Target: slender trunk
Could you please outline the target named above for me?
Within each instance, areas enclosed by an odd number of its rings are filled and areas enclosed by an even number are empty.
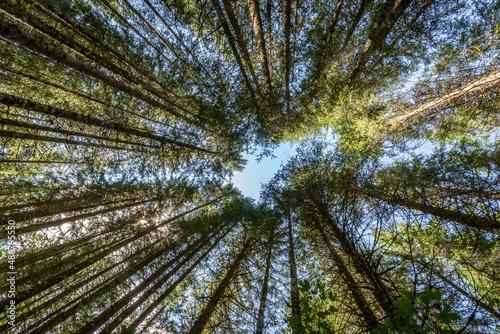
[[[443,282],[447,284],[459,293],[468,299],[473,303],[477,305],[489,313],[494,317],[500,321],[500,313],[492,307],[487,304],[455,283],[449,279],[442,273],[438,270],[433,272],[433,274],[440,278]],[[417,262],[427,268],[428,264],[424,262],[417,259],[413,260]]]
[[[127,114],[144,119],[150,122],[163,126],[175,129],[180,131],[184,131],[176,127],[153,119],[132,111],[119,108],[107,102],[95,98],[90,95],[83,92],[79,90],[73,90],[67,87],[50,81],[51,80],[40,78],[42,77],[36,77],[32,75],[13,68],[8,68],[0,64],[0,69],[9,72],[11,77],[14,76],[22,77],[31,81],[51,87],[55,88],[64,92],[70,94],[80,97],[99,104],[106,108],[110,108],[115,110],[121,113]],[[18,79],[21,84],[22,81]]]
[[[268,248],[266,258],[265,270],[264,277],[260,299],[259,311],[258,312],[256,331],[256,334],[262,334],[264,327],[264,312],[266,307],[267,295],[269,287],[268,285],[270,274],[271,262],[272,250],[274,243],[273,244],[274,238],[274,228],[270,234],[268,242]]]
[[[9,40],[17,43],[25,47],[38,52],[56,61],[64,64],[78,71],[102,82],[118,90],[131,95],[174,116],[191,124],[200,125],[197,121],[190,119],[174,110],[173,106],[161,103],[146,94],[135,88],[130,87],[123,82],[108,76],[101,72],[53,46],[47,44],[40,39],[38,39],[18,28],[15,24],[9,23],[4,19],[0,19],[0,35]]]
[[[375,298],[386,315],[390,317],[396,313],[396,309],[393,303],[394,300],[391,294],[372,264],[359,252],[357,248],[342,230],[338,226],[328,212],[324,205],[317,201],[315,201],[319,213],[322,218],[324,218],[332,230],[335,237],[340,244],[344,252],[350,259],[352,264],[356,270],[365,280],[371,284],[371,289]]]
[[[213,82],[217,82],[216,81],[212,76],[209,70],[207,70],[203,63],[199,61],[198,57],[197,57],[178,35],[165,20],[161,14],[156,10],[149,0],[144,0],[147,5],[153,12],[156,16],[169,31],[177,40],[198,64],[203,70],[204,71],[206,75],[208,75]]]
[[[141,253],[150,249],[164,241],[160,239],[140,250],[141,251],[136,252],[120,261],[114,263],[110,266],[86,278],[80,282],[69,287],[65,287],[57,295],[52,298],[45,301],[30,310],[19,315],[15,318],[18,322],[22,322],[24,320],[41,313],[45,309],[55,304],[63,298],[83,287],[89,283],[97,279],[102,277],[112,270],[120,266],[130,262]],[[7,329],[6,325],[1,327],[0,326],[0,331]],[[27,309],[28,305],[23,305],[23,309]],[[106,283],[108,280],[105,280]]]
[[[253,99],[256,101],[256,97],[253,89],[250,82],[244,66],[242,62],[237,48],[235,42],[235,40],[232,34],[221,7],[220,6],[218,0],[212,0],[212,4],[216,12],[220,22],[222,26],[233,54],[242,74],[246,85]]]
[[[320,232],[325,243],[344,281],[351,293],[356,304],[362,315],[362,321],[364,322],[364,326],[367,332],[371,332],[380,325],[378,320],[360,288],[344,263],[342,259],[332,246],[324,230],[319,223],[316,222],[316,227]]]
[[[467,100],[482,95],[492,87],[495,91],[499,89],[495,87],[500,81],[500,70],[496,70],[462,86],[450,92],[428,102],[416,108],[401,115],[390,117],[388,123],[393,127],[399,129],[411,120],[419,116],[427,115],[434,110],[441,108],[451,103],[455,100],[467,98]],[[471,96],[471,94],[476,94]],[[437,113],[438,111],[433,112]]]
[[[224,293],[235,276],[240,265],[244,258],[248,256],[248,251],[251,245],[253,238],[249,237],[245,243],[237,256],[235,260],[230,266],[228,271],[217,287],[207,303],[190,329],[189,334],[201,334]]]
[[[88,132],[81,132],[61,129],[53,127],[34,124],[19,121],[11,119],[0,118],[0,125],[8,125],[21,128],[28,129],[33,129],[39,131],[45,131],[49,132],[58,133],[67,136],[76,136],[86,138],[111,142],[123,144],[142,147],[150,149],[157,149],[160,147],[153,147],[153,146],[138,142],[133,142],[117,139],[112,138],[109,136],[101,136],[89,134]]]
[[[266,45],[260,12],[260,0],[248,0],[248,3],[251,16],[258,49],[262,64],[262,68],[264,77],[269,95],[272,96],[273,94],[273,90],[271,77],[269,69],[269,63],[266,49]]]
[[[233,4],[230,0],[222,0],[226,12],[232,27],[235,33],[236,41],[242,53],[242,56],[246,63],[251,75],[254,82],[258,90],[261,96],[260,90],[260,86],[254,70],[246,44],[244,38],[243,33],[240,28],[238,20],[234,11]]]
[[[83,309],[93,301],[114,290],[118,286],[122,284],[135,273],[143,268],[156,259],[167,254],[175,245],[175,244],[159,250],[154,253],[149,255],[143,260],[132,265],[114,277],[105,284],[96,289],[91,294],[84,294],[84,297],[75,304],[69,308],[65,307],[56,311],[47,317],[47,321],[31,333],[44,333],[76,313],[80,310]],[[183,256],[195,248],[206,239],[206,235],[186,247],[183,251],[179,252],[174,258],[175,262],[179,260]]]
[[[500,221],[494,217],[482,217],[471,214],[467,214],[452,210],[420,203],[394,196],[385,195],[375,191],[359,190],[358,192],[364,196],[381,200],[391,205],[400,206],[420,211],[449,221],[453,221],[468,226],[493,233],[500,234]]]
[[[373,0],[362,0],[360,4],[360,6],[350,26],[343,43],[339,53],[342,56],[352,36],[360,21],[364,14],[366,9],[366,5],[370,3]]]
[[[68,197],[57,199],[52,199],[43,201],[27,203],[23,204],[18,204],[6,206],[0,208],[0,212],[8,211],[26,208],[39,208],[43,206],[52,206],[56,205],[58,206],[62,203],[73,201],[79,201],[92,199],[101,200],[103,196],[99,194],[92,193],[88,193],[77,197]]]
[[[320,79],[325,68],[331,48],[330,45],[334,35],[335,30],[340,14],[343,4],[343,0],[338,0],[333,14],[332,19],[324,40],[324,45],[321,53],[320,58],[316,66],[315,70],[313,70],[313,76],[311,82],[311,92],[310,94],[314,96],[317,89],[318,80]]]
[[[140,205],[146,204],[154,201],[158,199],[151,199],[138,202],[128,203],[120,206],[109,208],[104,209],[88,213],[78,215],[66,218],[64,218],[44,223],[31,225],[16,230],[16,235],[20,235],[32,232],[36,232],[45,229],[57,226],[60,226],[67,223],[85,219],[101,215],[108,213],[126,209]]]
[[[123,151],[140,152],[144,152],[144,149],[133,149],[124,147],[120,147],[94,143],[78,141],[69,139],[45,136],[27,133],[23,133],[12,131],[4,130],[0,130],[0,137],[12,138],[23,139],[46,142],[55,143],[74,145],[78,146],[91,147],[102,149],[119,150]]]
[[[290,45],[291,25],[291,0],[284,0],[283,7],[284,23],[284,65],[286,93],[286,99],[287,113],[290,113],[290,85],[291,63]]]
[[[132,81],[142,84],[144,87],[148,87],[149,82],[156,84],[159,88],[154,88],[154,93],[158,96],[159,91],[161,96],[165,96],[160,92],[168,92],[172,97],[179,98],[179,95],[173,92],[172,89],[161,83],[156,77],[139,66],[137,64],[125,59],[123,55],[121,55],[104,43],[96,36],[82,29],[82,26],[66,15],[58,10],[48,2],[40,3],[35,3],[32,4],[37,8],[43,11],[65,25],[71,30],[81,36],[89,42],[95,45],[107,55],[111,55],[117,62],[122,63],[130,69],[123,74],[132,75],[133,72],[140,74],[146,78],[145,80],[132,79],[132,77],[125,77]]]
[[[9,159],[0,159],[0,163],[4,163],[25,164],[91,164],[88,162],[83,162],[65,161],[61,161],[41,160],[29,160]]]
[[[221,234],[213,243],[193,264],[181,275],[153,302],[135,319],[131,325],[133,328],[137,328],[151,312],[169,296],[171,292],[175,290],[175,289],[199,264],[216,246],[222,238],[224,238],[231,229],[229,228],[226,232]],[[155,317],[151,318],[154,319]]]
[[[84,261],[72,267],[67,269],[55,276],[38,284],[35,286],[24,291],[20,292],[16,295],[16,303],[18,304],[57,284],[63,281],[67,278],[77,273],[110,254],[148,234],[163,226],[211,204],[217,200],[212,200],[202,205],[175,216],[160,223],[160,224],[148,227],[132,236],[125,239],[115,245],[100,253],[91,257]],[[0,310],[4,310],[10,301],[6,299],[0,302]]]
[[[100,202],[89,201],[88,203],[72,203],[69,205],[60,207],[56,206],[41,208],[31,211],[27,211],[6,215],[3,217],[14,220],[18,222],[30,221],[39,218],[58,215],[60,214],[85,210],[103,206],[116,204],[124,202],[135,202],[141,198],[129,198],[127,199],[117,200],[98,203]],[[6,224],[1,224],[5,227]],[[22,227],[17,228],[22,230]]]
[[[295,260],[294,243],[291,216],[288,212],[288,248],[289,254],[290,276],[291,312],[291,316],[299,319],[298,327],[292,330],[292,333],[297,334],[302,333],[302,325],[300,300],[300,296],[298,288],[298,282],[296,265]]]
[[[350,76],[350,83],[357,79],[359,75],[373,53],[383,45],[387,36],[390,32],[394,25],[414,0],[388,0],[378,15],[377,20],[370,33],[363,49]]]
[[[79,334],[96,332],[99,328],[121,310],[125,306],[135,299],[135,301],[131,304],[112,321],[102,329],[98,333],[110,333],[115,327],[119,325],[140,305],[144,302],[155,292],[162,286],[182,267],[192,258],[210,241],[207,238],[195,248],[184,254],[180,254],[163,265],[145,279],[136,285],[117,301],[110,306],[89,322],[77,332]],[[152,283],[161,276],[161,278],[139,297],[137,296],[142,292]],[[170,269],[177,261],[180,261],[174,268]],[[168,269],[170,270],[165,274]],[[185,254],[186,256],[182,259]]]
[[[0,92],[0,103],[8,106],[20,108],[36,112],[85,124],[132,135],[139,137],[156,141],[164,144],[168,144],[202,152],[211,154],[220,155],[218,153],[174,140],[169,139],[142,130],[134,129],[118,123],[110,121],[104,121],[89,115],[85,115],[75,112],[43,104]],[[29,140],[34,135],[27,135]]]
[[[426,190],[430,190],[432,193],[441,198],[447,198],[451,196],[466,196],[484,199],[500,200],[500,192],[490,191],[477,190],[465,189],[461,189],[448,187],[434,186],[430,186],[425,188]]]

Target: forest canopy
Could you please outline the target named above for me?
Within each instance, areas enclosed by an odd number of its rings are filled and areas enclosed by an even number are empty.
[[[304,334],[349,333],[488,333],[500,332],[500,0],[1,0],[0,5],[0,270],[0,331],[11,333],[281,333]],[[245,169],[245,153],[263,159],[284,143],[297,143],[297,151],[262,189],[259,201],[246,197],[230,181],[235,172]]]

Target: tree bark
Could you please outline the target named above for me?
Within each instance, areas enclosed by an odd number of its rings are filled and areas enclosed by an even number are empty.
[[[226,232],[222,233],[213,243],[190,267],[170,285],[167,289],[138,316],[133,322],[131,326],[136,329],[152,311],[168,297],[172,291],[174,291],[178,284],[180,284],[201,262],[216,246],[227,234],[231,229],[229,228]]]
[[[366,64],[373,53],[383,45],[387,36],[397,21],[402,15],[405,10],[409,7],[413,0],[388,0],[377,16],[377,20],[370,33],[363,49],[350,76],[350,83],[357,79],[362,69]]]
[[[396,313],[396,309],[393,303],[394,299],[378,273],[375,270],[372,264],[359,252],[357,248],[346,235],[338,226],[328,212],[324,205],[317,201],[315,201],[318,212],[322,218],[326,221],[332,230],[333,234],[341,246],[344,252],[350,259],[352,264],[356,270],[370,285],[375,298],[382,309],[388,317],[392,316]]]
[[[480,96],[489,89],[492,88],[497,91],[499,87],[495,87],[500,81],[500,70],[496,70],[462,86],[450,92],[428,102],[412,110],[401,115],[394,116],[389,118],[388,123],[391,127],[400,128],[413,119],[425,115],[427,115],[434,110],[441,108],[459,99],[468,99]],[[473,94],[477,94],[470,97]]]
[[[89,115],[84,115],[76,112],[65,110],[60,108],[42,104],[37,102],[7,94],[0,92],[0,103],[8,106],[20,108],[33,111],[51,116],[67,119],[72,121],[128,134],[143,138],[153,140],[162,143],[186,148],[210,154],[219,155],[219,153],[174,140],[169,139],[142,130],[134,129],[118,123],[110,121],[104,121]],[[29,135],[33,137],[35,135]]]
[[[224,293],[235,276],[240,265],[244,258],[248,256],[248,251],[251,245],[253,238],[249,237],[245,243],[237,256],[235,260],[230,266],[227,273],[218,285],[214,292],[194,323],[188,333],[191,334],[201,334],[204,329],[221,298],[223,297]]]
[[[290,85],[291,63],[290,39],[291,31],[291,0],[284,0],[283,7],[284,23],[284,62],[286,98],[287,113],[290,114]]]
[[[113,290],[117,286],[121,284],[132,275],[144,267],[157,258],[168,253],[172,249],[168,248],[160,250],[148,256],[143,260],[131,266],[116,276],[98,289],[95,290],[90,294],[83,295],[84,297],[71,307],[55,311],[55,317],[53,317],[34,330],[31,334],[48,332],[52,328],[65,320],[89,304],[96,299]],[[203,239],[199,239],[176,255],[170,262],[174,261],[174,263],[204,240]]]
[[[493,233],[500,234],[500,222],[498,219],[478,216],[471,214],[467,214],[452,210],[411,201],[400,197],[386,195],[376,191],[368,190],[358,190],[359,193],[365,197],[379,199],[391,205],[400,206],[420,211],[449,221],[453,221],[461,224],[482,230]]]
[[[333,14],[332,19],[324,40],[324,45],[321,53],[320,58],[316,66],[313,70],[313,74],[311,82],[311,88],[310,93],[313,97],[315,95],[317,88],[318,81],[321,77],[326,65],[328,59],[328,55],[330,51],[330,47],[331,41],[333,37],[338,20],[343,4],[343,0],[338,0]]]
[[[217,200],[212,200],[202,205],[175,216],[160,223],[160,224],[148,227],[132,236],[125,239],[113,246],[98,254],[91,257],[72,267],[67,269],[55,276],[45,281],[41,282],[35,286],[24,291],[20,292],[16,295],[16,303],[20,303],[55,285],[63,281],[67,278],[79,272],[85,268],[102,259],[108,255],[114,252],[136,240],[167,224],[187,215],[211,204]],[[9,300],[5,299],[0,302],[0,310],[4,310],[8,306]]]
[[[332,246],[324,230],[319,223],[316,222],[316,226],[320,233],[339,271],[342,276],[344,281],[351,293],[356,304],[362,315],[362,320],[364,323],[365,330],[370,333],[376,328],[379,327],[380,323],[374,313],[360,288],[344,263],[342,259]]]
[[[163,265],[145,279],[136,285],[117,301],[106,309],[80,329],[77,333],[80,334],[96,332],[99,328],[116,314],[134,299],[136,300],[131,304],[106,326],[98,332],[101,333],[110,333],[118,326],[139,306],[144,302],[155,292],[159,289],[181,268],[190,260],[209,242],[208,237],[196,247],[190,251],[182,260],[184,254],[180,254]],[[148,286],[160,277],[162,277],[145,292],[143,292]],[[174,268],[170,269],[178,260],[181,260]],[[143,294],[139,296],[142,291]],[[165,274],[168,269],[170,270]]]
[[[251,16],[258,49],[262,64],[262,68],[264,77],[269,95],[272,96],[273,92],[272,82],[269,67],[269,63],[266,49],[266,45],[260,12],[260,4],[259,0],[248,0],[248,3]]]
[[[288,251],[289,255],[290,275],[290,282],[291,316],[294,317],[298,317],[299,322],[297,328],[292,329],[292,334],[300,334],[302,331],[302,319],[300,301],[300,296],[298,288],[298,284],[297,271],[295,259],[294,244],[293,232],[292,228],[291,215],[292,214],[288,213]]]
[[[266,306],[268,289],[269,289],[268,282],[269,282],[271,263],[272,250],[274,243],[274,228],[270,234],[268,242],[268,246],[266,258],[264,277],[260,299],[259,309],[258,313],[256,330],[256,334],[262,334],[264,327],[264,314]]]

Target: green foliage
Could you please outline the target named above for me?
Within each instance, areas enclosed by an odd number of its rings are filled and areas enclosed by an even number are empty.
[[[301,321],[303,326],[299,329],[302,334],[326,334],[335,333],[331,326],[328,318],[338,312],[334,305],[337,299],[337,297],[332,291],[327,289],[325,284],[318,279],[315,284],[312,285],[308,280],[301,281],[299,282],[300,302],[302,318],[300,319],[297,315],[287,318],[290,328],[297,329]]]
[[[135,334],[135,328],[131,327],[133,326],[121,325],[121,329],[120,334]]]
[[[395,315],[387,319],[387,323],[376,329],[372,332],[376,334],[403,333],[427,334],[432,332],[432,328],[428,321],[431,316],[441,324],[448,324],[452,321],[460,320],[461,317],[456,313],[452,311],[450,307],[443,298],[443,293],[439,290],[426,287],[424,291],[416,295],[406,291],[402,295],[399,299],[394,302],[397,311]],[[451,334],[453,332],[445,330],[441,333]]]

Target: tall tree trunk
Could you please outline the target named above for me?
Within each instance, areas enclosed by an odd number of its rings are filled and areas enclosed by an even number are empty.
[[[257,88],[259,95],[261,95],[259,82],[254,70],[246,44],[244,38],[243,33],[240,28],[240,26],[233,7],[233,3],[229,0],[222,0],[227,15],[235,33],[236,41],[242,53],[242,56],[246,63],[251,75],[255,85]]]
[[[338,0],[336,5],[334,11],[330,25],[324,39],[324,45],[318,62],[312,72],[313,74],[311,81],[310,95],[314,96],[317,90],[317,84],[320,79],[327,64],[329,54],[331,51],[331,46],[330,46],[340,14],[343,4],[343,0]]]
[[[143,260],[133,265],[122,272],[90,294],[85,294],[82,299],[69,308],[65,308],[55,311],[55,317],[48,316],[49,320],[44,323],[33,331],[32,334],[39,333],[43,333],[47,332],[55,326],[64,321],[69,317],[85,307],[98,298],[111,291],[116,287],[124,282],[132,275],[146,266],[155,259],[167,254],[171,250],[169,246],[167,249],[162,249],[148,256]],[[174,261],[174,263],[202,242],[206,238],[203,238],[196,241],[177,254],[170,262]]]
[[[245,243],[234,261],[230,266],[227,273],[218,285],[214,292],[201,312],[188,333],[191,334],[201,334],[204,329],[221,298],[223,297],[224,293],[235,276],[240,265],[244,258],[248,256],[248,251],[251,245],[253,238],[249,237]]]
[[[498,320],[500,320],[500,312],[487,304],[455,283],[451,280],[446,277],[443,273],[438,270],[431,272],[441,279],[445,283],[462,295],[468,299],[473,303],[486,311]],[[418,259],[412,259],[416,262],[423,266],[424,268],[428,266],[428,264]]]
[[[135,97],[172,115],[191,124],[202,127],[198,120],[194,120],[176,111],[173,105],[162,103],[137,89],[129,86],[123,82],[113,78],[86,64],[74,57],[42,41],[18,28],[15,24],[9,23],[4,19],[0,17],[0,35],[9,40],[18,43],[23,46],[40,53],[54,60],[64,64],[78,71],[102,82],[111,87]],[[201,128],[208,130],[204,127]]]
[[[284,26],[284,65],[285,79],[286,99],[287,113],[290,114],[290,86],[291,64],[290,37],[291,33],[291,0],[284,0],[283,6]]]
[[[264,77],[269,95],[273,97],[273,90],[271,77],[269,67],[269,62],[266,49],[266,45],[263,28],[262,21],[260,13],[260,0],[248,0],[249,9],[252,20],[255,35],[258,49],[262,64],[262,68]]]
[[[35,286],[24,291],[20,292],[16,295],[16,303],[18,304],[57,284],[69,277],[79,272],[85,268],[102,259],[108,255],[131,243],[161,227],[166,225],[174,221],[211,204],[218,199],[207,202],[202,205],[175,216],[160,223],[160,224],[148,227],[132,236],[125,239],[115,245],[100,253],[91,257],[84,261],[72,267],[67,269],[55,276],[45,281],[41,282]],[[9,299],[5,299],[0,302],[0,310],[4,310],[7,306],[9,302]]]
[[[342,276],[345,283],[350,291],[357,306],[361,313],[364,324],[365,330],[370,333],[381,324],[378,320],[356,281],[349,271],[341,257],[332,246],[324,230],[320,224],[316,222],[315,224],[321,235],[339,271]]]
[[[500,233],[500,221],[492,217],[482,217],[471,214],[467,214],[452,210],[420,203],[409,200],[399,197],[386,195],[372,190],[358,190],[359,193],[367,197],[382,200],[391,205],[400,206],[416,210],[450,221],[458,222],[459,223],[482,230],[498,234]]]
[[[231,230],[229,227],[226,232],[222,233],[213,243],[195,262],[166,289],[163,293],[159,296],[134,320],[131,326],[136,329],[148,315],[152,313],[155,308],[164,301],[177,286],[198,266],[201,262],[216,246]],[[152,317],[151,321],[152,320],[156,317]]]
[[[219,4],[219,0],[212,0],[212,4],[216,12],[220,22],[222,26],[233,54],[242,74],[246,85],[253,99],[257,102],[256,98],[255,93],[249,79],[244,66],[241,60],[236,44],[234,36],[232,34],[223,12]]]
[[[394,299],[390,292],[373,266],[362,254],[360,254],[357,248],[346,235],[338,226],[328,212],[326,207],[320,201],[315,201],[316,206],[320,215],[328,224],[332,230],[333,234],[341,246],[344,252],[350,259],[352,264],[356,270],[371,286],[371,290],[380,306],[387,316],[393,316],[396,312],[395,306],[393,305]]]
[[[299,318],[298,327],[291,331],[295,334],[300,334],[302,330],[302,319],[300,301],[300,296],[298,288],[298,284],[297,271],[295,259],[294,242],[292,224],[290,211],[288,214],[288,250],[289,256],[290,274],[291,314],[292,317]]]
[[[353,20],[350,25],[347,33],[341,48],[340,49],[339,54],[342,55],[347,47],[352,36],[360,21],[364,14],[365,13],[367,4],[368,4],[374,0],[361,0],[360,6]]]
[[[268,246],[266,258],[264,277],[261,294],[260,297],[260,301],[258,313],[256,330],[256,334],[262,334],[264,327],[264,315],[266,306],[268,289],[269,289],[268,282],[269,282],[271,263],[272,249],[274,245],[274,227],[270,234],[268,242]]]
[[[351,83],[358,78],[359,75],[373,53],[383,45],[387,36],[397,21],[414,0],[388,0],[378,14],[377,20],[370,33],[363,49],[350,76],[350,81]]]
[[[102,277],[112,270],[122,265],[131,262],[135,258],[141,253],[151,249],[165,240],[158,240],[153,243],[138,251],[118,262],[113,263],[111,266],[107,267],[100,271],[86,278],[80,282],[69,287],[66,287],[59,293],[52,298],[40,303],[33,308],[28,311],[16,316],[16,320],[19,322],[33,317],[40,313],[45,309],[55,304],[60,301],[65,297],[83,287],[93,281],[97,279]],[[8,329],[7,325],[0,327],[0,331],[6,330]],[[23,305],[23,308],[27,309],[32,303],[29,303],[29,305]],[[156,254],[163,254],[163,250],[162,252]]]
[[[209,242],[208,237],[194,249],[192,249],[182,260],[182,256],[178,255],[163,265],[145,279],[136,285],[123,296],[80,329],[77,333],[79,334],[96,332],[99,328],[116,314],[134,299],[136,300],[131,304],[112,321],[98,332],[103,333],[109,333],[120,324],[140,305],[144,302],[155,292],[159,289],[182,267],[190,260]],[[162,277],[146,291],[144,291],[150,284],[160,277]],[[181,260],[174,268],[170,268],[179,260]],[[139,296],[142,291],[143,293]]]
[[[33,111],[52,116],[67,119],[76,122],[124,133],[135,136],[156,141],[162,143],[198,151],[209,154],[220,155],[219,153],[174,140],[169,139],[141,130],[136,129],[111,121],[104,121],[89,115],[85,115],[75,112],[66,110],[59,108],[46,105],[33,101],[0,92],[0,103],[8,106],[20,108]]]
[[[104,209],[88,213],[78,215],[66,218],[64,218],[44,223],[31,225],[16,230],[16,234],[20,235],[32,232],[36,232],[45,229],[57,226],[60,226],[67,223],[85,219],[101,215],[108,213],[126,209],[137,206],[152,202],[158,199],[150,199],[148,200],[144,200],[139,202],[135,202],[129,203],[119,206]]]
[[[434,111],[451,103],[456,100],[461,100],[462,104],[464,99],[468,100],[472,98],[476,98],[485,94],[485,92],[490,94],[499,89],[495,86],[500,82],[500,69],[484,75],[479,78],[460,87],[428,102],[414,109],[400,115],[396,115],[388,119],[388,125],[389,125],[396,130],[400,130],[404,126],[411,120],[420,116],[427,115],[434,110]],[[493,91],[488,89],[493,88]]]

